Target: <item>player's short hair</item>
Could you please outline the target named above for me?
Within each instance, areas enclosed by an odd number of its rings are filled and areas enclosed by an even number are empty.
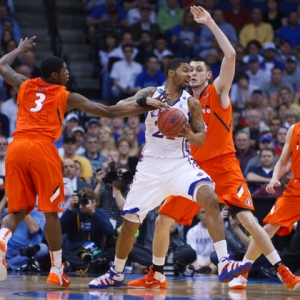
[[[188,63],[185,59],[181,58],[175,58],[173,59],[172,59],[167,63],[165,71],[166,77],[168,77],[168,71],[171,70],[175,71],[182,63],[184,63],[188,64]]]
[[[59,57],[55,56],[51,56],[42,60],[40,64],[40,69],[41,73],[44,78],[49,78],[53,72],[59,73],[61,69],[62,69],[64,65],[64,60]]]
[[[210,72],[210,64],[207,59],[206,59],[202,57],[195,57],[191,59],[191,63],[192,61],[199,62],[204,62],[205,66],[208,72],[209,70]]]

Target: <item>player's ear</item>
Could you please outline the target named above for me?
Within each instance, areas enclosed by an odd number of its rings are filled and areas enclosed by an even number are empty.
[[[169,71],[168,69],[168,77],[172,78],[174,74],[174,70],[170,69]]]
[[[208,71],[207,74],[207,80],[209,81],[212,77],[213,76],[212,71]]]
[[[50,78],[51,78],[55,81],[57,81],[59,78],[59,74],[56,72],[52,72],[50,76]]]

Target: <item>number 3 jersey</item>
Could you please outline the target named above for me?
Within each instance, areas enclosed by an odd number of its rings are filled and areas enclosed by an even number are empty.
[[[176,138],[168,138],[163,135],[159,130],[157,126],[158,117],[161,112],[157,110],[147,112],[145,123],[146,125],[146,134],[145,132],[146,142],[142,154],[144,156],[164,158],[176,158],[185,157],[189,155],[189,144],[187,139],[182,137]],[[183,90],[180,98],[175,101],[173,105],[170,105],[170,107],[179,109],[183,111],[189,121],[190,117],[188,104],[188,100],[191,96],[190,94]],[[153,97],[157,97],[164,89],[163,85],[162,87],[158,87]]]
[[[29,137],[33,135],[37,137],[40,135],[48,137],[55,141],[60,137],[65,114],[66,112],[66,103],[70,92],[63,86],[46,82],[40,78],[34,78],[23,82],[19,89],[17,101],[18,109],[18,113],[16,123],[16,130],[13,135],[14,137],[21,136],[27,136]]]

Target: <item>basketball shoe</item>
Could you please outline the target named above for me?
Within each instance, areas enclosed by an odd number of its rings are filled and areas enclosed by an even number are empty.
[[[277,268],[277,275],[279,278],[284,284],[288,290],[296,290],[300,285],[300,276],[296,276],[284,265],[283,265]]]
[[[47,282],[49,284],[60,286],[65,287],[63,288],[68,288],[70,284],[70,281],[67,275],[63,273],[64,269],[64,264],[61,264],[63,265],[59,268],[52,266],[50,270],[50,274],[48,275]]]
[[[167,282],[166,277],[162,274],[158,272],[154,272],[150,266],[150,271],[146,270],[147,275],[141,278],[134,280],[130,281],[127,285],[132,288],[167,288]]]
[[[250,268],[251,270],[252,262],[248,262],[232,261],[227,257],[222,257],[219,262],[218,265],[219,280],[222,282],[228,282],[232,280],[234,278],[240,276],[238,275],[243,275],[249,272]]]
[[[229,288],[232,289],[245,289],[246,287],[248,275],[248,273],[244,274],[232,279],[228,284]]]
[[[0,281],[2,281],[6,279],[7,275],[7,271],[5,257],[7,251],[6,244],[2,241],[0,239]]]
[[[123,272],[116,272],[116,269],[115,271],[114,266],[112,266],[107,273],[93,280],[89,283],[89,287],[92,288],[100,288],[117,287],[122,286],[124,282],[124,269]]]

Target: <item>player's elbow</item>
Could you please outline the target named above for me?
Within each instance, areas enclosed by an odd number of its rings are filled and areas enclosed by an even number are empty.
[[[234,60],[236,59],[236,52],[234,48],[232,46],[231,48],[225,55],[227,59]]]

